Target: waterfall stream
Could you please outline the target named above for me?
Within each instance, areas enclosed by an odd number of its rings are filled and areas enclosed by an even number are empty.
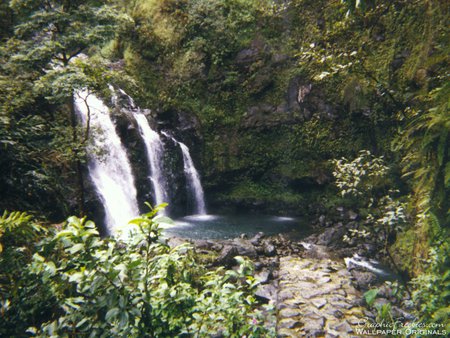
[[[117,133],[108,109],[103,102],[94,95],[85,90],[76,93],[74,102],[76,111],[82,122],[85,127],[89,124],[91,135],[91,142],[88,147],[89,157],[88,168],[90,177],[100,198],[103,203],[105,210],[105,221],[109,234],[116,232],[119,228],[124,228],[132,218],[136,217],[139,213],[137,198],[137,193],[130,163],[126,152]]]
[[[199,174],[195,167],[188,147],[183,143],[178,141],[167,133],[162,132],[165,136],[171,139],[180,146],[183,155],[184,171],[187,179],[188,189],[190,193],[194,199],[195,203],[195,208],[194,213],[196,214],[203,215],[207,214],[204,197],[204,192],[201,183]]]
[[[152,130],[147,119],[144,114],[135,111],[133,114],[138,125],[141,136],[145,144],[149,164],[151,173],[150,178],[154,190],[155,198],[155,204],[158,205],[164,202],[169,203],[169,200],[167,192],[167,182],[163,172],[162,163],[164,152],[163,144],[158,133]]]
[[[100,99],[85,89],[76,93],[74,101],[76,111],[85,129],[89,126],[88,163],[89,176],[105,209],[105,224],[109,234],[115,233],[120,229],[122,233],[126,232],[128,221],[140,214],[137,199],[137,191],[131,165],[125,148],[117,132],[108,108]],[[168,186],[168,180],[164,171],[164,145],[159,134],[152,129],[146,116],[140,108],[135,105],[133,99],[120,89],[116,92],[112,86],[110,88],[113,94],[112,101],[119,109],[124,110],[135,119],[139,132],[145,147],[148,163],[149,179],[153,189],[155,206],[164,202],[169,203]],[[200,215],[206,215],[204,194],[199,175],[195,167],[188,147],[163,131],[164,135],[168,137],[180,147],[183,158],[183,168],[187,183],[188,192],[194,203],[194,213]],[[127,99],[121,103],[120,98],[116,93]]]

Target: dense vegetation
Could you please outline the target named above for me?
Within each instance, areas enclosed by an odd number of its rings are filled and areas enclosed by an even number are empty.
[[[263,336],[272,334],[261,325],[262,312],[254,310],[255,299],[251,292],[257,283],[251,275],[253,264],[241,257],[234,258],[240,263],[239,269],[226,271],[221,268],[208,272],[197,260],[192,248],[187,245],[170,248],[160,241],[159,224],[165,221],[163,217],[154,217],[160,208],[156,208],[151,212],[131,221],[134,226],[126,231],[122,239],[111,238],[101,239],[94,223],[71,216],[61,229],[46,229],[40,226],[26,213],[4,214],[1,220],[3,250],[0,258],[1,306],[2,322],[0,334],[6,337],[33,335],[44,337],[162,337],[193,336],[200,337],[218,333],[231,337],[240,337],[244,334]]]
[[[73,108],[73,92],[84,87],[106,97],[108,82],[126,89],[144,107],[151,107],[162,122],[182,113],[196,118],[201,141],[192,145],[199,150],[203,179],[210,202],[217,207],[253,208],[284,213],[331,214],[342,204],[360,213],[364,219],[345,240],[371,241],[378,245],[395,266],[413,280],[410,286],[421,318],[444,322],[449,319],[449,238],[450,168],[449,161],[450,131],[448,64],[448,3],[442,0],[288,1],[203,0],[65,1],[2,0],[0,7],[0,149],[0,210],[22,210],[34,215],[4,213],[0,223],[0,335],[24,335],[29,326],[41,334],[73,335],[95,331],[99,335],[138,335],[144,331],[160,337],[163,329],[168,336],[222,329],[237,335],[264,329],[253,325],[251,286],[243,284],[248,266],[243,262],[240,276],[218,271],[202,279],[188,248],[178,248],[170,251],[150,236],[154,222],[149,215],[138,221],[142,229],[126,250],[118,239],[100,239],[91,223],[73,217],[59,230],[48,224],[61,221],[71,214],[85,215],[86,131],[78,127]],[[199,324],[212,309],[227,320],[210,318],[202,328]],[[187,275],[170,271],[180,263]],[[171,292],[179,293],[185,298],[164,298]],[[220,289],[225,301],[210,295]],[[160,268],[168,273],[164,277],[156,273]],[[105,299],[105,284],[111,294]]]

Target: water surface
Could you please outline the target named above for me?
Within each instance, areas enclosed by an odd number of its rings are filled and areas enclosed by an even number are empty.
[[[238,215],[192,215],[181,218],[175,220],[175,225],[168,228],[164,231],[167,236],[175,236],[184,238],[201,239],[229,239],[238,237],[242,234],[246,234],[250,238],[259,232],[263,232],[267,235],[274,235],[282,233],[289,235],[289,239],[301,239],[312,233],[311,229],[307,226],[308,222],[302,218],[285,217],[251,214],[240,214]]]

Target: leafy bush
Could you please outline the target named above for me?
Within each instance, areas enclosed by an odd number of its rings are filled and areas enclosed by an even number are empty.
[[[383,157],[376,157],[366,150],[361,150],[357,158],[350,160],[344,158],[332,161],[335,167],[333,174],[336,179],[336,184],[339,189],[342,196],[345,197],[349,196],[353,203],[354,207],[360,208],[360,214],[364,215],[360,222],[356,224],[355,228],[349,229],[349,233],[342,238],[346,242],[353,242],[356,238],[372,241],[387,253],[389,243],[387,238],[402,231],[407,220],[404,203],[394,197],[398,191],[390,189],[386,194],[384,188],[389,168],[385,163]]]
[[[27,332],[40,337],[77,337],[81,336],[100,337],[203,337],[215,333],[230,337],[241,337],[245,335],[253,337],[266,336],[270,334],[262,325],[263,313],[255,309],[256,301],[252,293],[257,283],[252,276],[253,265],[242,257],[235,257],[240,266],[236,271],[220,268],[214,271],[207,271],[197,262],[193,248],[186,244],[171,248],[161,242],[159,224],[167,220],[155,214],[161,208],[155,208],[151,212],[131,221],[125,238],[101,238],[93,222],[75,217],[69,218],[66,225],[54,234],[43,239],[29,264],[16,270],[30,282],[24,285],[24,291],[36,291],[35,299],[41,299],[47,312],[44,317],[39,311],[39,304],[30,304],[28,299],[13,299],[11,293],[1,300],[3,305],[1,314],[3,325],[14,325],[9,316],[30,309],[34,317],[40,318],[41,323],[32,322],[28,316],[21,316],[25,322],[14,331],[14,327],[3,327],[0,331],[17,336],[24,335],[23,329],[29,326]]]
[[[338,188],[340,188],[342,196],[348,195],[359,196],[370,193],[375,186],[379,183],[379,179],[384,178],[388,168],[384,163],[383,157],[375,157],[367,150],[362,150],[354,160],[350,161],[345,158],[331,161],[335,166],[335,170],[333,171],[333,175],[336,179],[336,184]]]
[[[414,303],[417,304],[420,316],[423,321],[438,323],[444,325],[448,333],[450,330],[450,259],[450,246],[447,235],[442,234],[441,240],[434,246],[430,249],[429,259],[427,260],[428,268],[426,272],[418,276],[411,281],[414,290],[412,294]]]

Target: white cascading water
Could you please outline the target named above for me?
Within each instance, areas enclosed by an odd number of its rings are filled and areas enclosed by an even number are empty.
[[[85,90],[76,93],[74,102],[76,110],[85,128],[89,120],[90,130],[95,133],[88,148],[89,152],[89,161],[88,165],[89,175],[104,206],[105,210],[105,222],[109,233],[113,234],[117,231],[126,228],[129,221],[139,215],[138,203],[136,198],[137,194],[131,167],[127,154],[116,131],[115,127],[110,117],[109,110],[102,101],[92,94]]]
[[[194,198],[195,202],[195,213],[199,215],[205,215],[207,214],[204,197],[204,192],[201,183],[199,174],[195,167],[188,147],[183,143],[178,141],[167,133],[163,132],[163,134],[173,140],[177,144],[179,145],[182,151],[184,167],[184,171],[187,179],[189,189],[191,194]]]
[[[138,125],[141,136],[144,141],[151,173],[150,179],[154,190],[155,198],[155,204],[158,205],[164,202],[169,203],[169,199],[167,193],[167,185],[162,166],[164,151],[163,144],[158,133],[152,130],[147,119],[144,114],[137,112],[133,112],[134,117]]]

